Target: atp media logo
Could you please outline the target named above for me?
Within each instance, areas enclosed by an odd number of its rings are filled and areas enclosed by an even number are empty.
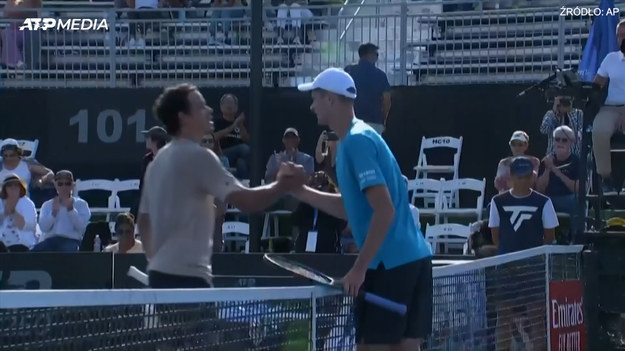
[[[109,30],[107,19],[82,19],[74,18],[65,20],[53,18],[28,18],[24,20],[23,25],[19,27],[20,31],[28,30],[29,31],[46,30],[50,29],[60,31],[60,30],[75,31]]]

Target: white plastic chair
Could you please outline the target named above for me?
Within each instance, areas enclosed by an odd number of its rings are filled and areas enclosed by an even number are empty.
[[[249,254],[249,239],[250,231],[249,224],[244,222],[232,221],[222,223],[222,233],[225,244],[229,242],[236,244],[241,242],[245,242],[244,248],[244,252]]]
[[[439,243],[444,246],[444,253],[448,254],[450,246],[462,249],[464,255],[469,255],[469,242],[472,231],[470,226],[453,223],[446,223],[448,224],[430,225],[426,225],[426,233],[425,235],[426,239],[430,244],[434,253],[439,253]]]
[[[446,136],[439,136],[441,137],[428,138],[422,137],[422,140],[417,164],[414,168],[416,172],[416,179],[430,178],[430,175],[435,174],[437,179],[442,176],[447,179],[458,179],[459,175],[459,165],[463,141],[463,137],[457,138]],[[427,150],[437,149],[439,148],[444,148],[451,149],[454,153],[453,160],[453,164],[443,165],[435,165],[428,163],[426,153]],[[457,194],[454,194],[454,202],[457,207]]]
[[[115,179],[114,183],[115,191],[114,193],[115,197],[115,207],[121,209],[125,209],[127,213],[131,208],[122,208],[120,202],[118,194],[121,192],[132,191],[139,191],[139,187],[140,181],[139,179],[133,179],[123,180]]]
[[[434,216],[437,224],[439,223],[440,202],[441,182],[440,180],[430,179],[414,179],[408,181],[408,189],[409,193],[412,192],[411,199],[412,204],[419,209],[421,215]],[[418,203],[420,198],[422,200],[422,204]]]
[[[442,217],[444,222],[447,223],[450,216],[466,218],[470,218],[475,217],[477,222],[481,220],[484,206],[485,191],[486,181],[484,177],[482,180],[467,178],[460,179],[444,181],[441,184],[441,208],[439,212]],[[449,198],[450,194],[460,193],[460,191],[471,191],[478,192],[479,194],[476,200],[475,207],[461,208],[459,206],[453,207],[453,200]]]
[[[90,212],[94,215],[102,214],[106,215],[106,221],[109,222],[110,227],[111,215],[116,213],[125,212],[116,207],[116,185],[114,180],[98,179],[94,179],[84,180],[78,179],[74,188],[76,196],[80,196],[80,194],[89,191],[100,191],[108,193],[107,203],[107,207],[93,207],[89,203]]]
[[[39,142],[38,138],[34,140],[17,140],[19,146],[22,150],[27,151],[29,152],[27,156],[23,157],[27,159],[33,158],[31,159],[35,158],[39,143]]]

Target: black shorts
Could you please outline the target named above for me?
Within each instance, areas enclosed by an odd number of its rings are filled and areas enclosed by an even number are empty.
[[[168,289],[201,288],[208,288],[212,287],[210,283],[200,277],[176,275],[168,274],[156,271],[149,271],[148,273],[149,283],[150,287],[156,289]]]
[[[432,333],[433,297],[432,258],[428,257],[386,270],[381,263],[377,269],[368,269],[363,286],[364,291],[407,305],[408,309],[406,315],[403,316],[366,302],[362,299],[357,299],[355,306],[356,341],[363,344],[372,345],[392,345],[399,344],[402,339],[425,339]]]

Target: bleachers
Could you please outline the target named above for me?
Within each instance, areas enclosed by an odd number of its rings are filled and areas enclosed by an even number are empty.
[[[437,22],[442,34],[427,43],[427,57],[424,64],[414,71],[421,78],[422,82],[435,83],[455,82],[459,80],[465,82],[480,78],[504,74],[512,80],[531,81],[550,73],[558,66],[572,67],[578,65],[581,55],[584,42],[588,36],[591,23],[590,19],[581,17],[565,19],[559,16],[560,12],[559,8],[547,9],[524,9],[487,11],[476,14],[464,12],[456,12],[446,15]]]
[[[560,6],[533,1],[521,4],[521,8],[485,10],[478,9],[447,12],[441,1],[399,3],[394,0],[382,2],[353,1],[343,5],[309,7],[315,16],[304,22],[313,39],[308,43],[297,44],[289,41],[294,33],[287,33],[285,43],[279,40],[275,8],[267,8],[263,32],[263,48],[264,84],[268,86],[293,86],[311,78],[328,66],[343,67],[357,61],[357,48],[362,42],[372,41],[380,46],[379,67],[386,71],[392,85],[504,82],[528,82],[543,79],[558,66],[565,68],[577,66],[591,25],[589,17],[560,17]],[[250,29],[249,17],[233,19],[234,35],[226,45],[210,35],[209,30],[215,23],[207,7],[180,9],[161,9],[163,17],[152,21],[157,27],[146,35],[145,46],[135,47],[128,45],[130,21],[124,14],[119,19],[111,1],[66,1],[45,1],[42,16],[107,18],[111,27],[111,32],[33,32],[32,37],[40,35],[39,65],[15,70],[0,67],[0,85],[7,87],[152,87],[185,81],[204,86],[245,86],[249,85]],[[625,14],[625,1],[619,0],[616,5]],[[1,18],[0,27],[6,27],[9,19]]]
[[[108,18],[110,32],[99,31],[82,32],[58,31],[35,32],[34,35],[40,35],[40,66],[21,69],[0,69],[0,81],[7,87],[42,87],[88,86],[101,87],[160,86],[180,81],[190,81],[204,85],[226,86],[249,85],[250,31],[249,16],[233,20],[232,43],[224,44],[210,37],[209,29],[217,22],[205,14],[205,9],[161,9],[162,17],[151,21],[136,21],[142,24],[150,23],[155,28],[145,35],[145,46],[135,47],[128,45],[130,20],[124,15],[116,19],[116,13],[111,2],[97,2],[97,6],[91,7],[82,2],[61,1],[53,3],[54,8],[45,6],[42,16],[56,16],[62,18]],[[263,32],[264,44],[263,60],[267,85],[274,85],[296,74],[301,68],[296,65],[300,55],[314,50],[312,44],[278,44],[275,18],[268,18]],[[3,19],[0,26],[6,27],[9,20]],[[186,18],[181,20],[172,17]]]

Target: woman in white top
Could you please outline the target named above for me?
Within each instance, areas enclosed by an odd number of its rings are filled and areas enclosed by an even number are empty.
[[[143,253],[142,243],[138,240],[135,239],[135,227],[134,216],[129,213],[121,213],[117,215],[115,225],[115,233],[119,242],[115,244],[107,246],[104,250],[105,252],[122,253]]]
[[[27,251],[35,245],[37,241],[35,230],[37,217],[35,205],[26,195],[26,185],[17,175],[13,174],[3,179],[2,187],[0,193],[0,241],[5,249],[11,252],[23,251]]]
[[[24,160],[22,156],[22,150],[19,146],[18,142],[14,139],[5,139],[0,146],[0,155],[2,158],[2,162],[0,165],[0,179],[3,179],[12,174],[16,175],[23,181],[26,186],[27,195],[29,192],[29,187],[32,178],[35,178],[35,183],[37,187],[41,187],[44,183],[52,183],[55,174],[49,169],[39,164],[29,161]]]

